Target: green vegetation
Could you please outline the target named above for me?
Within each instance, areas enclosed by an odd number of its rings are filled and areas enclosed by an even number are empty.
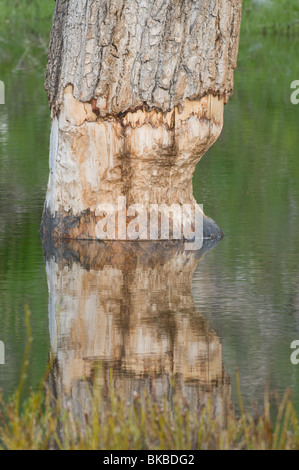
[[[242,32],[250,33],[275,34],[280,35],[284,34],[289,35],[299,34],[299,4],[297,0],[243,0],[242,27]]]
[[[145,395],[136,397],[129,405],[122,396],[111,393],[108,401],[103,399],[100,393],[92,393],[91,412],[80,419],[73,416],[69,410],[62,407],[61,402],[53,399],[49,390],[44,393],[40,390],[32,394],[20,407],[17,395],[7,404],[0,398],[1,417],[0,434],[0,449],[12,450],[79,449],[139,450],[144,449],[156,450],[221,449],[286,449],[299,449],[299,437],[298,418],[287,393],[280,404],[275,422],[270,421],[269,402],[266,402],[263,414],[244,414],[240,419],[230,415],[224,420],[214,416],[209,405],[195,415],[191,413],[184,400],[175,397],[173,410],[167,403],[166,398],[163,406]]]
[[[165,395],[163,403],[159,403],[152,397],[144,393],[140,396],[136,392],[132,401],[128,402],[126,398],[114,391],[112,374],[111,373],[108,398],[100,387],[85,385],[88,392],[87,399],[67,408],[52,394],[48,379],[53,362],[52,358],[38,390],[30,394],[29,398],[21,403],[20,399],[29,363],[29,354],[31,343],[30,314],[27,306],[26,311],[27,345],[20,383],[12,399],[7,403],[0,397],[0,450],[41,450],[52,449],[69,450],[78,449],[99,450],[103,449],[116,450],[148,450],[235,449],[257,449],[262,450],[299,449],[299,434],[298,419],[288,391],[278,406],[274,423],[271,418],[269,397],[266,393],[263,414],[250,414],[245,412],[241,398],[240,389],[237,375],[237,384],[240,412],[240,417],[236,418],[232,412],[227,416],[222,416],[215,412],[211,402],[195,414],[190,411],[186,398],[177,395],[174,388],[171,393],[173,397],[171,406]]]
[[[0,0],[0,64],[13,62],[13,70],[19,70],[26,69],[35,67],[39,70],[44,70],[46,59],[50,32],[55,2],[54,0],[12,0],[8,2],[4,0]]]
[[[8,2],[4,0],[0,0],[0,59],[1,63],[13,57],[19,59],[15,65],[17,69],[33,66],[44,70],[49,38],[55,2],[54,0],[12,0]],[[243,0],[242,34],[262,34],[293,35],[299,33],[299,4],[297,0]]]

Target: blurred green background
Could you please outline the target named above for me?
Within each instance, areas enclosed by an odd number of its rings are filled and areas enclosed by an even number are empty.
[[[299,44],[299,0],[244,0],[238,67],[235,74],[235,92],[225,109],[224,129],[220,138],[199,163],[194,178],[194,193],[208,215],[214,218],[227,235],[223,242],[198,265],[193,281],[193,295],[198,309],[216,330],[223,344],[223,363],[229,374],[234,378],[235,368],[239,367],[243,394],[249,400],[262,399],[266,382],[279,391],[291,386],[299,410],[299,368],[290,364],[290,341],[299,338],[299,272],[298,268],[299,228],[299,178],[298,139],[299,107],[290,103],[290,83],[299,78],[298,48]],[[39,228],[48,175],[48,151],[50,120],[46,94],[43,88],[48,42],[55,2],[51,0],[8,1],[0,0],[0,78],[6,85],[6,105],[0,107],[0,338],[6,345],[6,367],[0,367],[0,385],[6,394],[12,393],[19,379],[26,339],[24,332],[24,304],[29,303],[32,314],[33,343],[27,383],[35,387],[43,374],[49,351],[47,283],[39,234]]]

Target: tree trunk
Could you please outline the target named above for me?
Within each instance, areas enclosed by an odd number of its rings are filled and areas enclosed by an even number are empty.
[[[223,107],[233,90],[233,72],[236,66],[242,0],[56,0],[54,23],[51,35],[46,84],[52,115],[52,124],[50,148],[50,174],[42,224],[42,235],[60,238],[97,239],[96,226],[100,218],[96,208],[103,203],[116,205],[119,197],[126,197],[126,206],[142,202],[149,210],[150,204],[195,204],[192,188],[192,177],[196,164],[218,137],[223,126]],[[204,217],[204,236],[219,236],[222,232],[211,219]]]

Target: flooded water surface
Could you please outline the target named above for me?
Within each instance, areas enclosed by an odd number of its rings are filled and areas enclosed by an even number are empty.
[[[244,39],[240,46],[239,65],[235,75],[235,92],[225,110],[224,128],[220,138],[198,164],[194,177],[194,194],[206,213],[218,223],[227,236],[216,246],[206,242],[200,252],[187,252],[177,243],[95,243],[41,244],[39,229],[48,175],[49,112],[43,86],[43,73],[18,67],[18,59],[5,61],[0,78],[6,85],[6,105],[0,105],[0,338],[5,343],[5,365],[0,365],[0,386],[8,397],[18,384],[26,342],[25,306],[29,304],[33,339],[27,383],[35,389],[43,375],[51,349],[55,356],[50,381],[57,393],[76,407],[75,397],[82,397],[86,383],[97,382],[106,387],[112,369],[116,386],[130,397],[143,388],[155,396],[171,395],[171,383],[186,396],[194,410],[210,400],[217,414],[236,408],[236,369],[239,370],[242,394],[247,404],[254,402],[262,403],[266,386],[282,394],[287,387],[291,388],[296,406],[299,411],[299,367],[290,362],[290,343],[299,338],[299,269],[298,264],[299,234],[299,175],[298,142],[299,107],[290,103],[290,85],[298,73],[295,41],[282,38],[254,37]]]

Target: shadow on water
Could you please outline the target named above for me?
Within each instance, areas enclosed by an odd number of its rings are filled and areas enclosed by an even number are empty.
[[[114,388],[131,401],[142,389],[159,402],[166,395],[171,403],[173,388],[187,399],[191,410],[197,410],[209,400],[215,413],[223,414],[232,409],[230,379],[223,369],[221,341],[194,305],[191,290],[192,276],[197,265],[206,252],[215,246],[216,242],[206,241],[199,252],[186,252],[182,243],[174,242],[115,242],[105,243],[72,241],[68,243],[55,245],[51,243],[44,245],[49,294],[49,324],[51,348],[55,358],[50,375],[51,389],[74,414],[82,412],[82,406],[87,408],[92,386],[99,387],[109,395],[109,376],[112,370]]]

